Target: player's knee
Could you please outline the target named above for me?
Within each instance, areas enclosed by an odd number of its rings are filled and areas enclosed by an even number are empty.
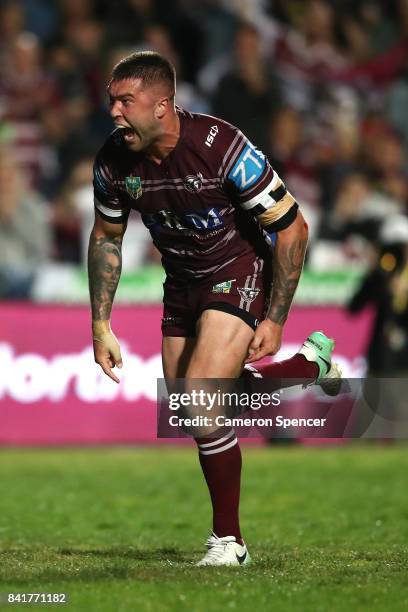
[[[211,417],[201,411],[193,410],[182,410],[178,416],[178,423],[183,432],[194,438],[205,438],[213,436],[214,434],[219,428],[212,416]]]

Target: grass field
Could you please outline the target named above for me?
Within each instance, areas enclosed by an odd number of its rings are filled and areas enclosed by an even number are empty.
[[[191,563],[200,557],[209,529],[209,503],[193,449],[159,449],[103,448],[84,450],[4,450],[0,452],[1,497],[0,502],[0,592],[67,592],[69,601],[65,609],[91,612],[188,610],[193,611],[239,610],[310,611],[408,610],[408,560],[407,449],[396,446],[364,446],[333,448],[297,448],[245,449],[242,526],[254,563],[248,568],[195,568]],[[29,606],[13,605],[8,609],[21,610]]]

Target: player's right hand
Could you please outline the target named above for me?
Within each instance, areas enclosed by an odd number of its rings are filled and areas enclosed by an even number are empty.
[[[257,361],[268,355],[275,355],[281,347],[283,326],[268,319],[264,319],[257,328],[248,350],[248,355],[244,363],[252,363]]]
[[[95,362],[98,363],[106,375],[111,378],[114,382],[119,383],[120,381],[111,369],[115,367],[122,368],[123,363],[121,355],[120,346],[116,337],[110,329],[97,329],[93,328],[93,343]]]

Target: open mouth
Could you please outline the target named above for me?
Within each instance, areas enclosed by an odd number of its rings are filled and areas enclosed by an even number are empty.
[[[136,139],[137,135],[134,129],[130,127],[119,125],[116,127],[120,128],[122,136],[126,142],[130,142]]]

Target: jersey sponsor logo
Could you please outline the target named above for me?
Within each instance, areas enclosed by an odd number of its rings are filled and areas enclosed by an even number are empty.
[[[220,227],[224,225],[220,212],[213,208],[199,213],[191,213],[184,216],[188,221],[189,227],[193,227],[196,229],[212,229]]]
[[[212,293],[218,293],[229,294],[231,290],[233,282],[237,279],[233,279],[231,280],[225,281],[217,284],[212,287]]]
[[[134,199],[140,198],[142,194],[141,177],[137,176],[138,177],[132,176],[126,176],[125,179],[125,187],[128,194]]]
[[[260,291],[260,289],[254,288],[256,289],[251,288],[243,287],[241,288],[237,288],[239,294],[244,301],[249,304],[253,302],[256,298],[258,295]]]
[[[185,177],[184,182],[184,187],[191,193],[198,193],[202,188],[203,175],[200,173],[196,174],[198,175],[189,175]]]
[[[180,216],[170,210],[161,210],[154,213],[145,213],[141,216],[147,228],[152,229],[156,226],[166,227],[171,229],[182,230],[205,230],[223,227],[224,223],[220,212],[213,208],[198,212],[190,213]]]
[[[204,144],[210,148],[211,148],[212,145],[219,131],[219,129],[217,125],[215,125],[211,127]]]
[[[252,145],[248,144],[239,157],[232,169],[228,177],[235,185],[240,192],[244,191],[253,185],[259,178],[262,174],[266,164],[265,156],[262,152],[258,150]]]

